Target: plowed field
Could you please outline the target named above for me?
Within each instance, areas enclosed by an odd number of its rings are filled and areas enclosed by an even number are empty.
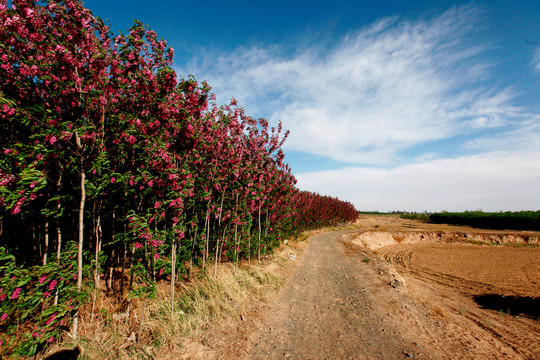
[[[440,229],[435,225],[389,217],[363,217],[357,224],[362,230],[347,236],[352,243],[375,252],[395,268],[404,279],[409,293],[417,297],[434,310],[447,336],[464,339],[472,336],[473,340],[463,342],[472,346],[476,340],[493,339],[509,348],[508,352],[500,352],[500,358],[540,359],[540,248],[538,244],[538,233],[481,230],[468,228],[444,226]],[[481,346],[479,342],[475,347]]]
[[[540,248],[515,248],[504,246],[488,246],[449,244],[404,244],[380,248],[379,253],[387,261],[400,266],[416,276],[469,292],[481,292],[487,294],[509,295],[525,297],[533,297],[540,296]]]

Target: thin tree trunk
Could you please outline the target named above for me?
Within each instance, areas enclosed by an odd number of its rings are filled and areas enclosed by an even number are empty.
[[[86,196],[85,187],[85,172],[83,167],[84,159],[81,154],[81,168],[80,181],[81,193],[79,211],[78,228],[79,226],[78,252],[77,263],[78,263],[77,282],[77,290],[80,292],[82,289],[83,261],[84,230],[84,216]],[[78,308],[74,316],[73,325],[73,331],[72,336],[75,340],[77,337],[79,317],[80,315]],[[75,132],[76,143],[78,148],[82,151],[82,147],[79,135]]]
[[[248,244],[248,253],[247,255],[248,259],[248,263],[251,264],[251,223],[247,230]]]
[[[171,249],[171,282],[170,286],[171,304],[171,321],[173,321],[174,317],[175,308],[175,304],[174,300],[175,296],[175,286],[176,264],[176,241],[173,241]]]
[[[238,224],[235,224],[234,240],[235,244],[235,274],[236,274],[238,270],[238,266],[239,254],[237,232],[238,234]]]
[[[205,234],[205,246],[203,258],[203,269],[204,269],[206,265],[206,261],[208,257],[209,247],[210,224],[210,209],[208,204],[208,208],[206,213],[205,226],[204,232]]]
[[[197,236],[197,232],[194,232],[193,236],[192,234],[192,242],[190,260],[188,272],[188,278],[191,278],[192,273],[193,261],[194,263],[195,249]]]
[[[57,224],[57,261],[59,262],[61,254],[62,242],[62,237],[60,219],[59,215],[61,210],[61,204],[59,200],[57,203],[57,216],[58,216],[56,224]],[[62,176],[60,174],[57,184],[57,188],[59,193],[60,193],[60,189]]]
[[[215,270],[214,277],[217,278],[218,270],[218,262],[220,261],[221,257],[221,253],[223,246],[225,235],[227,228],[227,226],[225,226],[222,234],[221,241],[221,251],[220,248],[220,243],[219,238],[216,245],[215,265]]]
[[[94,287],[92,307],[91,318],[91,323],[93,323],[94,317],[95,307],[97,296],[97,292],[99,288],[100,283],[99,264],[99,253],[101,250],[101,227],[100,216],[98,215],[97,217],[95,231],[96,242],[95,249],[95,255],[94,262],[95,260],[94,279],[95,284]]]
[[[260,261],[260,256],[261,238],[261,234],[262,230],[261,225],[261,209],[262,203],[259,207],[258,216],[258,242],[257,255],[259,263]]]
[[[238,267],[238,260],[239,252],[237,240],[238,240],[237,236],[238,232],[238,225],[237,221],[238,215],[238,199],[239,195],[237,193],[236,195],[235,214],[235,222],[234,239],[234,243],[235,253],[234,251],[235,259],[235,274],[237,273]]]
[[[126,253],[126,246],[124,242],[124,245],[122,255],[121,273],[120,288],[120,293],[123,297],[124,289],[124,277],[125,271]]]
[[[44,248],[43,257],[43,265],[44,267],[47,263],[47,258],[49,243],[49,222],[50,221],[46,220],[45,225]]]
[[[114,274],[114,267],[115,255],[115,251],[114,247],[111,251],[109,266],[109,275],[107,285],[107,289],[108,287],[109,291],[113,291],[112,286]]]
[[[78,262],[77,285],[77,290],[80,292],[82,289],[83,263],[83,255],[84,233],[84,213],[86,196],[85,189],[85,174],[84,170],[81,170],[81,195],[79,211],[79,231],[78,254]],[[72,336],[75,340],[77,337],[79,316],[80,316],[78,309],[73,319],[73,331]]]
[[[62,246],[62,235],[60,222],[57,218],[57,256],[56,258],[58,263],[60,263],[61,252]],[[56,289],[54,303],[55,307],[58,303],[59,297],[59,293],[58,286]],[[61,206],[59,201],[57,204],[57,210],[59,214]],[[59,186],[60,186],[61,180],[61,176],[57,184]]]
[[[218,230],[218,232],[221,225],[221,223],[223,210],[223,206],[225,190],[224,188],[222,195],[220,207],[219,209]],[[215,264],[215,277],[217,277],[217,266],[219,258],[219,240],[218,238],[216,245]],[[224,239],[225,231],[224,229],[223,235],[221,239],[221,240],[223,244]]]

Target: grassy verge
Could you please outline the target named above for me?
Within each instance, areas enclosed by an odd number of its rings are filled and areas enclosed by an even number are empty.
[[[255,261],[242,263],[236,272],[231,263],[220,264],[218,276],[209,275],[203,276],[202,270],[199,277],[195,276],[189,281],[176,283],[174,313],[171,308],[170,282],[159,282],[155,298],[144,301],[139,299],[113,303],[112,299],[102,294],[98,294],[93,317],[90,305],[82,311],[80,335],[76,341],[67,336],[61,348],[65,349],[77,346],[83,351],[79,359],[156,359],[162,357],[162,352],[178,352],[186,342],[200,340],[206,332],[224,323],[240,319],[243,311],[259,302],[264,302],[269,294],[279,289],[285,281],[279,272],[292,261],[290,255],[296,256],[304,246],[298,241],[307,239],[307,234],[294,241],[289,241],[261,263]],[[50,349],[47,355],[54,351]]]

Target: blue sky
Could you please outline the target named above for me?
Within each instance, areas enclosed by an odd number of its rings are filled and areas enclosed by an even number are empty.
[[[265,117],[272,123],[282,122],[291,134],[285,146],[286,158],[298,180],[298,187],[352,201],[358,209],[386,211],[540,210],[540,1],[402,1],[263,1],[251,0],[198,2],[194,1],[86,0],[85,4],[94,14],[110,21],[114,32],[127,31],[135,18],[147,24],[176,49],[174,68],[181,77],[192,73],[199,81],[205,80],[212,86],[219,104],[227,103],[234,96],[252,117]]]

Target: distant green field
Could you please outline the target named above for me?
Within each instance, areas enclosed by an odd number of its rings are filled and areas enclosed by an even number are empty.
[[[467,225],[479,228],[500,229],[527,230],[540,231],[540,211],[497,212],[465,211],[467,212],[449,212],[433,213],[429,215],[429,221],[436,223],[440,223],[460,225]]]

